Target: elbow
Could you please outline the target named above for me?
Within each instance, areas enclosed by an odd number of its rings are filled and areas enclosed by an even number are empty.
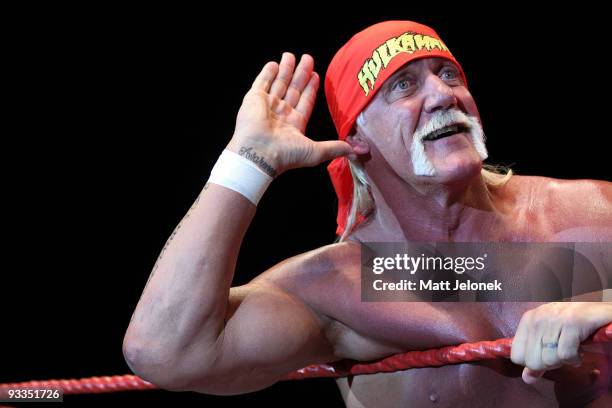
[[[189,381],[181,371],[180,356],[154,351],[152,347],[148,347],[142,343],[130,339],[126,336],[123,342],[122,350],[125,361],[132,372],[139,377],[153,384],[162,389],[173,391],[183,391],[189,388]]]
[[[243,385],[244,377],[235,372],[221,372],[212,369],[207,359],[200,359],[184,356],[174,356],[155,352],[134,340],[123,340],[123,353],[125,361],[134,374],[162,389],[170,391],[191,391],[213,395],[236,395],[255,391],[263,388]]]

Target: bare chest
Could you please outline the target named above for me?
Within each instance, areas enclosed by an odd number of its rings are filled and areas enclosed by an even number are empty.
[[[432,368],[411,369],[395,373],[358,376],[336,380],[348,406],[454,406],[467,406],[471,408],[481,406],[558,406],[559,401],[571,401],[578,406],[585,406],[592,401],[610,401],[611,360],[603,354],[587,353],[582,368],[564,368],[550,372],[541,382],[534,386],[524,384],[521,378],[522,368],[502,359]],[[512,302],[473,302],[465,303],[435,302],[361,302],[359,283],[346,277],[332,284],[326,310],[333,319],[329,331],[340,356],[345,359],[368,361],[411,350],[422,350],[463,343],[512,337],[524,312],[542,303]]]
[[[562,401],[573,406],[584,406],[611,403],[612,358],[602,353],[586,352],[583,358],[583,365],[578,368],[566,367],[548,372],[540,382],[534,385],[526,385],[521,378],[523,368],[506,359],[498,359],[435,367],[409,369],[392,373],[357,376],[336,380],[347,405],[351,407],[443,406],[448,407],[511,407],[522,406],[556,407]],[[358,306],[359,318],[343,315],[344,322],[338,321],[335,329],[338,349],[344,358],[365,361],[373,360],[409,350],[435,348],[450,345],[512,336],[523,313],[538,304],[518,303],[372,303]]]

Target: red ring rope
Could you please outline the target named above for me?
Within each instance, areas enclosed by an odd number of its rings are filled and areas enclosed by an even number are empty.
[[[483,341],[458,345],[423,351],[412,351],[391,356],[375,362],[365,363],[354,363],[343,361],[328,364],[312,365],[292,372],[281,380],[294,380],[319,377],[340,377],[352,375],[392,372],[413,368],[438,366],[497,358],[502,357],[509,358],[511,348],[512,338],[504,338],[492,341]],[[62,389],[65,394],[110,393],[124,391],[158,389],[155,385],[133,375],[94,377],[80,379],[36,381],[0,384],[0,397],[5,396],[10,389]],[[606,326],[602,327],[583,344],[612,342],[612,322]]]

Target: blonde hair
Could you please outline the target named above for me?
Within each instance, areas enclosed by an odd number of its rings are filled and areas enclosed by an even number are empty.
[[[358,214],[366,218],[372,213],[375,208],[374,200],[371,194],[365,171],[361,164],[357,161],[349,160],[349,167],[351,172],[353,183],[353,196],[351,205],[344,230],[341,236],[336,239],[336,243],[345,241],[357,224]],[[481,175],[488,189],[501,187],[507,183],[514,174],[512,170],[504,166],[496,165],[483,164]]]

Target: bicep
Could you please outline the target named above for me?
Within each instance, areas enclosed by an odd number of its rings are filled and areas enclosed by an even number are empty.
[[[270,386],[290,372],[308,365],[332,361],[334,357],[333,347],[325,335],[325,320],[300,299],[267,282],[258,282],[231,289],[225,327],[218,339],[205,376],[198,378],[191,388],[195,391],[217,394],[234,394],[250,392]],[[195,358],[192,364],[198,364]]]

